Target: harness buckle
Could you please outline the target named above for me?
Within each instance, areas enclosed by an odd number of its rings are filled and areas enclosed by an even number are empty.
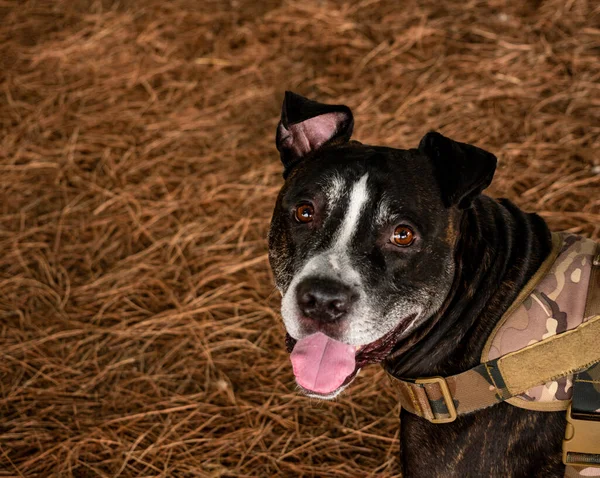
[[[455,421],[457,417],[457,413],[451,393],[447,383],[444,377],[438,376],[439,377],[417,378],[414,383],[422,385],[431,384],[438,384],[441,391],[444,402],[450,416],[449,417],[435,418],[427,419],[430,423],[438,424],[449,423]]]
[[[573,418],[570,404],[567,411],[567,422],[565,436],[563,443],[563,464],[573,466],[600,467],[600,420]]]

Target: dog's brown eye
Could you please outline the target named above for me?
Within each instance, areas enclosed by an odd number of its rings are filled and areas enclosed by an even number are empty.
[[[409,227],[405,225],[401,225],[396,227],[393,234],[391,238],[391,242],[399,246],[405,247],[411,245],[414,241],[414,234],[413,230]]]
[[[302,203],[297,206],[295,212],[295,217],[298,222],[305,223],[311,222],[313,220],[314,212],[314,208],[311,204],[307,203]]]

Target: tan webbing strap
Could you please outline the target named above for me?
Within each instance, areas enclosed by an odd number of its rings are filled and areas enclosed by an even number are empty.
[[[452,422],[457,416],[488,407],[524,392],[532,387],[587,368],[600,360],[600,347],[597,342],[600,335],[600,315],[591,318],[577,328],[493,360],[485,362],[470,370],[447,378],[435,377],[424,379],[403,379],[395,378],[395,382],[400,392],[400,402],[403,408],[434,423]]]
[[[600,349],[598,341],[600,334],[600,317],[597,317],[582,324],[577,328],[549,338],[545,340],[504,356],[498,360],[501,373],[504,378],[508,390],[513,396],[522,393],[532,387],[572,373],[587,367],[600,360]]]

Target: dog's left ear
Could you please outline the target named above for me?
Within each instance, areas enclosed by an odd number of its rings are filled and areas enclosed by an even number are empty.
[[[302,158],[326,145],[335,142],[347,142],[350,138],[353,128],[353,116],[351,110],[346,105],[329,105],[316,102],[303,97],[292,92],[286,91],[282,108],[281,119],[277,127],[276,140],[276,146],[280,153],[281,160],[285,168],[284,177],[292,166],[298,163]]]
[[[430,132],[425,135],[420,142],[418,149],[433,161],[436,176],[441,188],[444,202],[447,207],[455,205],[462,209],[469,207],[475,197],[490,185],[496,168],[497,160],[493,154],[475,146],[454,141],[436,132]]]

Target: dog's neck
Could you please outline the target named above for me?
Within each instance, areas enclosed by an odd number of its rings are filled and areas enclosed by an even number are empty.
[[[463,213],[456,251],[456,271],[452,289],[439,312],[407,339],[398,343],[384,365],[389,372],[398,377],[412,377],[434,375],[449,375],[461,372],[478,364],[485,343],[497,322],[541,264],[551,250],[551,235],[544,221],[537,215],[524,213],[508,200],[497,201],[481,195],[474,203],[472,207]]]

